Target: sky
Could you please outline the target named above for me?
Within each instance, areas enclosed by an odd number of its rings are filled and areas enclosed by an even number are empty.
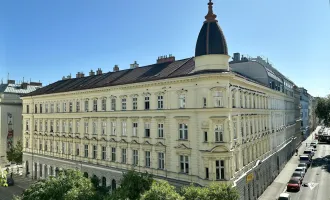
[[[112,71],[114,65],[118,64],[120,69],[127,69],[135,60],[142,66],[155,63],[159,56],[171,54],[180,59],[194,56],[196,40],[206,14],[208,0],[66,0],[30,0],[26,1],[12,0],[0,0],[0,78],[6,80],[9,72],[9,79],[41,81],[45,86],[70,74],[74,77],[78,71],[83,71],[86,75],[91,69],[95,71],[100,68],[105,72]],[[253,57],[262,56],[267,57],[274,67],[300,87],[305,87],[312,96],[325,96],[330,93],[330,4],[329,0],[213,0],[215,13],[226,38],[230,56],[236,52]]]

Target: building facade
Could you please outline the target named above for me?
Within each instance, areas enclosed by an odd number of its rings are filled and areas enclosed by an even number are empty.
[[[195,57],[179,60],[172,56],[159,57],[156,64],[140,67],[135,62],[130,69],[120,70],[116,65],[111,73],[103,73],[99,68],[95,75],[92,71],[88,77],[79,72],[75,78],[66,78],[22,97],[23,103],[23,128],[25,173],[33,179],[45,178],[50,175],[56,175],[58,170],[70,168],[81,170],[87,176],[97,175],[104,185],[111,185],[113,189],[119,184],[122,173],[130,169],[152,173],[156,179],[164,179],[177,186],[193,183],[203,186],[215,181],[233,183],[239,190],[242,199],[257,199],[277,175],[294,152],[295,112],[293,93],[285,92],[285,87],[274,82],[274,87],[239,72],[229,61],[228,51],[225,38],[212,11],[213,2],[209,2],[209,9],[196,43]],[[291,84],[288,79],[278,78]],[[292,86],[288,84],[287,91]]]
[[[299,89],[300,93],[301,114],[301,131],[304,136],[304,138],[307,138],[309,136],[310,132],[310,131],[309,110],[310,96],[305,88],[300,87]]]
[[[28,83],[16,84],[14,80],[8,80],[6,84],[2,83],[0,85],[0,166],[8,163],[6,156],[6,152],[18,142],[16,141],[22,140],[22,101],[20,98],[21,95],[34,91],[41,87],[41,83]]]

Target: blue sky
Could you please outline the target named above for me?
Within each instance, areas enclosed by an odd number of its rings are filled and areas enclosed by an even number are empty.
[[[0,78],[7,79],[7,73],[10,73],[10,79],[39,81],[45,85],[61,79],[62,76],[71,74],[75,76],[76,72],[82,71],[86,74],[92,69],[102,68],[104,72],[111,71],[114,65],[118,64],[121,69],[127,68],[136,60],[141,66],[154,63],[159,55],[174,54],[179,59],[193,56],[197,37],[207,11],[207,0],[61,0],[52,1],[38,0],[21,1],[15,0],[1,0],[0,5]],[[329,0],[275,0],[214,0],[214,11],[218,16],[219,23],[223,30],[226,37],[230,54],[237,52],[254,57],[260,55],[268,57],[275,67],[299,86],[305,87],[314,96],[324,96],[330,93],[330,66],[329,62],[330,32],[330,11]]]

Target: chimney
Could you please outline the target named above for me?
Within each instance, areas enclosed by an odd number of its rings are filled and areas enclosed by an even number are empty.
[[[118,65],[115,65],[113,69],[113,72],[118,72],[119,70],[119,69]]]
[[[23,82],[21,85],[21,89],[27,89],[28,83]]]
[[[15,80],[8,80],[8,84],[15,84]]]
[[[163,56],[159,56],[157,60],[157,64],[169,62],[174,62],[175,61],[175,57],[173,56],[171,55],[173,54],[169,54],[167,57],[167,55]]]
[[[236,62],[240,61],[240,53],[234,53],[233,57],[233,61]]]
[[[89,76],[91,76],[95,75],[95,73],[92,69],[89,73]]]
[[[67,77],[67,79],[71,79],[71,72]]]
[[[34,82],[30,82],[30,84],[28,85],[35,86],[42,86],[42,83]]]
[[[82,72],[80,72],[80,78],[83,78],[84,77],[84,73]]]
[[[97,75],[101,75],[102,73],[102,72],[101,68],[98,68],[98,70],[96,72]]]
[[[133,61],[135,62],[132,64],[130,64],[130,69],[133,69],[139,67],[139,63],[138,65],[137,61]]]
[[[80,78],[80,74],[81,75],[79,71],[76,75],[76,78]]]
[[[62,80],[66,80],[66,77],[64,76],[63,75]]]

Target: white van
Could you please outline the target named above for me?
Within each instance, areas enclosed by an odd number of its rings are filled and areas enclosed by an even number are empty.
[[[278,199],[279,200],[291,200],[291,198],[289,194],[287,193],[281,193]]]

